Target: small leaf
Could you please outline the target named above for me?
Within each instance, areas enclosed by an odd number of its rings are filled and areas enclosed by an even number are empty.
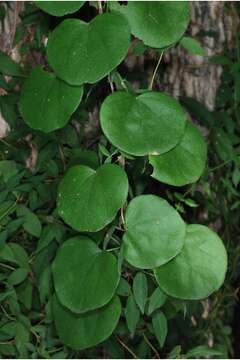
[[[15,62],[7,55],[1,51],[0,52],[0,73],[4,74],[2,75],[7,75],[15,77],[24,77],[26,76],[22,68],[19,64]]]
[[[41,223],[37,216],[27,208],[23,206],[18,206],[17,211],[17,213],[19,217],[23,217],[24,222],[23,223],[23,227],[25,231],[32,235],[36,237],[40,237],[42,228]]]
[[[158,341],[161,348],[163,347],[167,334],[168,331],[167,320],[165,316],[162,312],[158,312],[153,315],[152,320],[153,329]]]
[[[181,349],[182,350],[180,345],[178,345],[174,347],[169,354],[167,358],[170,359],[176,359],[180,358],[181,353]]]
[[[206,358],[219,357],[223,357],[223,353],[220,351],[216,349],[208,347],[208,346],[201,345],[194,348],[187,352],[186,357],[187,359],[198,358]]]
[[[5,183],[7,183],[9,179],[13,177],[18,174],[18,167],[15,161],[9,160],[4,160],[0,161],[0,176],[2,176]]]
[[[143,315],[144,313],[145,305],[147,300],[148,292],[148,288],[147,279],[145,274],[138,272],[134,278],[133,283],[133,292],[134,298],[138,306],[142,313]]]
[[[8,283],[13,286],[17,285],[23,282],[26,278],[28,274],[28,273],[27,269],[23,268],[20,268],[15,270],[9,275],[8,279]]]
[[[129,296],[131,293],[131,289],[129,283],[123,278],[121,278],[117,289],[117,294],[120,296]]]
[[[63,15],[71,14],[77,11],[81,8],[85,1],[61,1],[57,2],[51,1],[45,1],[41,0],[43,1],[35,1],[35,3],[40,9],[49,14],[55,16],[65,16]]]
[[[45,268],[40,276],[38,285],[39,293],[41,304],[45,304],[43,303],[49,298],[51,291],[50,293],[51,287],[51,267],[49,266]]]
[[[140,312],[138,308],[134,299],[133,295],[130,295],[128,298],[125,311],[125,316],[128,328],[131,333],[134,333],[137,325],[140,318]]]
[[[158,309],[162,306],[163,306],[167,298],[167,295],[158,287],[157,287],[152,294],[149,300],[148,312],[148,316],[149,315],[157,309]]]
[[[185,37],[185,36],[181,39],[180,43],[187,51],[194,55],[204,56],[208,56],[207,55],[204,49],[203,49],[198,41],[190,37]]]

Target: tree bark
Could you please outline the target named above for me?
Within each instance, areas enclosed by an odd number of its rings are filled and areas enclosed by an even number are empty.
[[[192,55],[180,46],[167,50],[164,56],[164,62],[168,65],[162,78],[158,77],[158,86],[176,97],[183,96],[192,97],[206,105],[209,110],[214,110],[216,94],[221,81],[222,67],[211,63],[207,57],[203,57]],[[219,55],[223,55],[225,48],[232,49],[235,45],[236,37],[239,26],[239,18],[232,2],[227,3],[218,1],[197,1],[190,3],[191,20],[188,28],[187,35],[191,36],[199,41],[206,52],[208,56]]]

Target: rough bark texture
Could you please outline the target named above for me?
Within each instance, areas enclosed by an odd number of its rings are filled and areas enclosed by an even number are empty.
[[[17,26],[20,21],[19,15],[22,10],[23,6],[23,2],[17,1],[15,2],[9,2],[7,6],[6,2],[4,5],[6,11],[6,15],[3,23],[4,24],[0,23],[0,50],[5,53],[11,56],[12,59],[16,61],[20,61],[19,55],[17,47],[13,48],[13,43]],[[0,108],[0,139],[1,139],[7,136],[10,130],[9,126],[2,116]],[[0,87],[0,96],[3,96],[7,93],[2,89]]]
[[[198,100],[207,106],[210,110],[214,110],[215,99],[217,90],[220,84],[220,80],[222,71],[222,67],[211,64],[207,58],[191,55],[180,46],[168,50],[164,56],[164,62],[169,64],[159,85],[167,91],[177,97],[181,95],[189,96]],[[230,48],[234,47],[239,24],[239,18],[235,12],[231,2],[228,3],[228,9],[226,9],[226,2],[212,1],[207,2],[203,1],[190,2],[191,16],[191,21],[188,30],[188,35],[198,39],[208,56],[219,55],[223,55],[225,47]]]

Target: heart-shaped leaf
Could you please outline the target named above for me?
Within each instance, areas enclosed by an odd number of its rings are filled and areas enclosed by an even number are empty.
[[[182,252],[168,263],[160,267],[155,270],[155,275],[160,287],[169,295],[177,298],[184,299],[195,300],[205,298],[218,289],[222,284],[224,280],[227,267],[227,256],[226,251],[222,242],[218,235],[207,227],[200,225],[188,225],[185,242]]]
[[[60,184],[58,195],[58,207],[59,213],[66,223],[76,230],[81,231],[90,231],[94,232],[100,230],[114,219],[118,211],[123,205],[126,200],[128,191],[128,181],[127,176],[123,169],[116,165],[110,164],[105,164],[97,169],[96,171],[84,165],[74,166],[68,170]]]
[[[32,71],[22,88],[20,100],[20,111],[24,120],[31,128],[45,132],[49,132],[64,127],[69,120],[71,115],[77,108],[81,100],[83,92],[83,87],[74,87],[67,84],[63,81],[55,77],[54,75],[43,70],[39,66],[32,70]]]
[[[105,306],[99,309],[82,314],[75,314],[63,307],[54,295],[53,302],[53,311],[54,319],[58,335],[64,344],[76,350],[80,350],[95,346],[109,337],[114,330],[119,320],[121,312],[121,306],[119,298],[115,297]]]
[[[148,92],[136,97],[128,93],[122,92],[115,92],[106,98],[101,108],[100,116],[101,126],[104,133],[111,143],[123,151],[130,154],[140,156],[151,154],[161,154],[170,150],[178,144],[184,133],[186,122],[186,113],[175,99],[163,93],[152,92]]]
[[[95,83],[104,77],[120,64],[127,53],[130,42],[130,32],[128,23],[123,15],[115,13],[107,13],[96,16],[89,24],[77,19],[68,19],[62,22],[53,32],[49,38],[47,50],[49,63],[57,75],[62,79],[73,85],[80,85],[84,83]]]
[[[49,14],[55,16],[62,16],[73,13],[79,10],[84,3],[86,1],[45,1],[41,0],[43,1],[35,1],[35,3],[40,9]]]
[[[169,205],[167,201],[159,197],[152,195],[142,195],[134,198],[130,203],[126,212],[126,232],[123,237],[124,245],[124,257],[130,264],[138,268],[148,269],[155,268],[167,262],[176,256],[182,249],[184,241],[186,226],[179,214],[173,207]]]
[[[129,22],[131,28],[131,32],[137,37],[142,40],[145,44],[154,48],[163,48],[173,44],[179,40],[186,30],[189,20],[189,5],[187,1],[180,2],[174,1],[135,1],[129,1],[127,6],[124,5],[115,9],[126,16]]]
[[[207,147],[204,141],[204,139],[200,132],[195,126],[188,122],[187,124],[185,133],[180,143],[175,148],[168,152],[159,156],[150,156],[149,159],[154,169],[152,176],[153,177],[161,182],[176,186],[182,186],[197,181],[203,172],[205,166],[207,154]]]
[[[118,284],[120,275],[119,276],[117,260],[113,255],[105,251],[101,251],[98,247],[95,242],[86,237],[77,236],[64,242],[60,248],[53,264],[53,273],[55,289],[58,298],[63,305],[75,313],[81,313],[101,307],[110,301],[113,296]]]

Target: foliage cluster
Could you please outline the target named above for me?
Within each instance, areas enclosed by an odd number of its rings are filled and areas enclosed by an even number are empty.
[[[204,56],[204,52],[197,41],[184,35],[189,21],[189,6],[187,2],[129,2],[129,4],[37,1],[27,4],[15,37],[23,57],[30,51],[38,52],[44,59],[41,64],[21,66],[0,52],[1,86],[7,94],[0,98],[1,113],[11,129],[7,138],[1,140],[0,272],[1,289],[0,354],[7,357],[76,358],[80,357],[147,358],[164,356],[169,358],[210,356],[215,357],[226,357],[233,352],[229,327],[219,316],[219,310],[227,303],[232,317],[233,288],[219,289],[223,283],[227,269],[227,255],[222,241],[214,230],[216,219],[221,222],[219,229],[225,242],[232,265],[228,275],[230,287],[237,281],[239,254],[239,245],[232,240],[231,233],[237,233],[236,211],[240,202],[237,190],[240,181],[239,160],[239,142],[236,125],[239,120],[239,64],[226,57],[215,57],[212,61],[225,65],[224,82],[218,97],[218,112],[211,113],[195,100],[186,98],[179,101],[162,92],[153,91],[154,73],[149,85],[135,90],[121,73],[121,65],[131,46],[136,55],[153,47],[159,55],[158,69],[164,51],[173,46],[182,46],[193,54]],[[87,117],[97,105],[99,109],[99,125],[101,131],[90,143],[85,131]],[[202,305],[207,306],[209,300],[197,301],[212,295],[212,311],[209,323],[197,317]],[[189,113],[208,130],[209,147],[208,158],[206,141],[198,127],[191,121]],[[34,34],[30,42],[21,42],[30,27],[34,27]],[[195,335],[190,335],[196,316],[199,330]],[[209,339],[216,333],[218,337],[213,347]],[[130,42],[133,36],[138,39],[138,48]],[[47,44],[42,40],[47,37]]]

